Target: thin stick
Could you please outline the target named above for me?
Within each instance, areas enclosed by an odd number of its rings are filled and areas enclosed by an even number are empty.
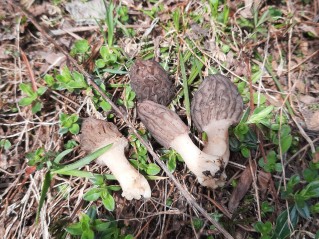
[[[69,55],[51,36],[48,32],[50,31],[41,26],[35,18],[26,10],[17,3],[15,3],[11,0],[6,0],[10,5],[16,8],[26,16],[44,37],[54,45],[58,50],[64,54],[67,58],[77,69],[81,73],[85,76],[87,83],[93,87],[112,107],[117,114],[127,125],[133,132],[143,145],[147,148],[148,152],[152,155],[153,159],[157,162],[173,182],[178,189],[182,194],[190,205],[195,208],[209,221],[223,234],[225,238],[229,239],[233,239],[233,237],[215,220],[200,206],[192,196],[179,182],[167,168],[163,162],[152,149],[149,145],[139,134],[132,123],[128,120],[127,116],[123,114],[120,110],[107,96],[91,78],[90,74],[87,73],[82,66],[78,64],[76,60]]]

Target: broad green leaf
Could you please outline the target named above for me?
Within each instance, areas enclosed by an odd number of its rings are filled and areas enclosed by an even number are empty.
[[[157,165],[153,163],[152,163],[147,166],[147,170],[146,171],[148,175],[155,175],[159,173],[160,171],[160,167]]]
[[[0,147],[2,147],[6,150],[8,150],[11,146],[11,142],[9,140],[5,139],[1,139],[0,143]]]
[[[69,128],[69,131],[73,134],[75,135],[79,133],[80,129],[79,125],[77,124],[73,124],[71,128]]]
[[[108,193],[103,193],[101,197],[102,197],[102,202],[106,209],[110,211],[113,211],[115,207],[115,203],[114,199],[112,195]]]
[[[100,107],[105,111],[110,111],[112,109],[111,105],[107,102],[103,100],[100,104]]]
[[[261,122],[259,121],[261,121],[267,117],[268,117],[268,116],[272,111],[274,107],[273,106],[270,106],[266,107],[266,108],[262,110],[257,113],[255,113],[257,109],[255,111],[253,115],[248,119],[247,124],[256,124]]]
[[[103,154],[111,148],[113,144],[109,144],[109,145],[103,147],[90,154],[83,158],[73,163],[66,165],[61,168],[56,170],[52,170],[52,173],[59,174],[63,174],[64,172],[76,169],[78,169],[88,164]]]
[[[24,97],[26,98],[22,98],[19,102],[19,105],[23,107],[24,106],[29,106],[27,105],[33,104],[31,103],[35,100],[34,99],[29,97]]]
[[[89,45],[87,40],[83,39],[84,40],[78,40],[75,42],[75,46],[77,53],[86,53],[89,49],[90,46]]]
[[[83,199],[87,201],[96,201],[101,195],[101,189],[97,188],[92,188],[83,195]]]
[[[21,91],[29,96],[32,96],[30,95],[34,94],[31,84],[20,83],[19,87]]]
[[[109,53],[109,49],[105,46],[102,46],[100,49],[100,53],[104,61],[105,60],[106,61],[109,57],[110,51]]]
[[[37,93],[40,97],[42,95],[46,92],[47,88],[48,87],[39,87],[37,91]]]
[[[174,171],[176,168],[176,156],[170,156],[167,163],[169,171],[171,172],[175,172]]]
[[[94,239],[94,232],[90,229],[86,229],[88,230],[83,231],[81,238],[82,239]]]
[[[43,79],[44,79],[44,80],[48,85],[48,86],[52,87],[53,86],[55,82],[53,77],[51,75],[47,74],[46,74]]]
[[[33,105],[32,109],[32,113],[35,114],[38,112],[40,112],[42,108],[42,103],[38,101]]]
[[[111,226],[111,222],[104,222],[98,219],[94,221],[94,226],[95,230],[102,232],[109,228]]]
[[[301,200],[300,201],[296,201],[295,205],[301,217],[302,217],[308,220],[308,219],[312,218],[310,216],[310,212],[308,204],[305,201]]]
[[[290,221],[291,223],[288,222],[288,214],[287,210],[283,211],[278,217],[276,221],[276,225],[272,239],[284,239],[290,236],[297,224],[299,220],[299,218],[296,207],[293,207],[290,211],[289,215],[290,217]],[[291,225],[294,228],[290,228]]]
[[[42,187],[39,203],[36,216],[36,223],[38,223],[38,221],[42,207],[44,203],[46,195],[49,189],[52,178],[50,171],[48,171],[45,175],[45,176]]]
[[[72,235],[82,235],[82,227],[80,222],[77,223],[69,225],[71,226],[66,227],[66,231]]]
[[[250,150],[246,147],[243,147],[241,150],[242,155],[246,158],[249,158],[250,154]]]
[[[314,198],[318,198],[319,196],[319,180],[315,180],[317,181],[314,181],[308,184],[300,193],[300,195],[304,196],[307,199]]]
[[[68,128],[64,127],[63,127],[59,129],[59,134],[63,135],[64,134],[68,132],[70,130]]]
[[[101,68],[105,67],[106,63],[104,59],[99,59],[95,61],[95,64],[97,68]]]
[[[281,151],[283,154],[287,152],[289,149],[292,143],[292,136],[290,135],[288,135],[282,138],[280,138],[280,141]]]
[[[254,224],[254,226],[255,230],[263,235],[265,235],[270,234],[270,233],[272,230],[272,226],[271,222],[268,221],[264,223],[262,222],[258,222]]]

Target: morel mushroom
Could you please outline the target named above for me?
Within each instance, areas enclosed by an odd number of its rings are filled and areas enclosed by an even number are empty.
[[[194,123],[198,130],[207,132],[208,141],[203,150],[207,154],[219,156],[223,158],[224,164],[226,166],[228,162],[230,152],[229,151],[228,128],[233,124],[239,121],[243,110],[243,101],[235,85],[226,77],[219,74],[206,77],[199,87],[198,91],[194,95],[191,106],[191,115]]]
[[[82,133],[80,136],[80,141],[82,149],[89,152],[96,151],[96,150],[109,144],[113,144],[111,148],[97,159],[96,162],[101,165],[106,165],[113,174],[116,179],[118,180],[123,191],[122,196],[129,200],[136,199],[140,199],[142,195],[145,198],[151,198],[151,190],[147,180],[129,163],[124,154],[124,150],[128,143],[127,139],[119,132],[116,126],[112,123],[90,117],[84,120],[82,126]]]
[[[145,60],[147,61],[140,60],[136,60],[133,66],[131,67],[129,75],[131,80],[131,88],[135,91],[138,101],[150,100],[163,105],[168,105],[172,99],[174,94],[174,84],[170,81],[168,73],[165,71],[159,63],[153,60]]]
[[[215,188],[221,184],[220,174],[223,170],[222,160],[218,157],[201,152],[199,148],[197,148],[188,135],[188,129],[176,113],[168,109],[164,106],[158,104],[151,101],[144,101],[138,104],[138,115],[143,123],[152,135],[160,144],[166,148],[173,148],[182,156],[187,166],[197,177],[200,184],[208,187]]]

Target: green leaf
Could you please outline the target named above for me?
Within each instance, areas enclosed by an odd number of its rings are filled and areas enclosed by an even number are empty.
[[[109,144],[109,145],[103,147],[90,154],[83,158],[82,159],[70,164],[66,165],[61,168],[56,170],[52,170],[52,173],[58,174],[62,174],[67,171],[77,169],[82,167],[88,164],[103,154],[111,148],[113,144]]]
[[[1,139],[0,143],[0,147],[2,147],[6,150],[8,150],[11,146],[11,142],[9,140],[5,139]]]
[[[74,79],[73,88],[86,88],[87,86],[87,85],[84,79],[84,76],[80,73],[76,71],[75,71],[72,73],[73,81]]]
[[[106,46],[102,46],[100,49],[100,53],[104,61],[105,61],[109,58],[109,54],[110,54],[109,50]]]
[[[62,134],[66,134],[69,130],[69,128],[63,127],[59,129],[59,134],[64,135]]]
[[[311,218],[310,214],[310,210],[308,205],[305,201],[301,200],[297,201],[296,200],[295,206],[297,209],[301,217],[302,217],[308,220],[309,219]]]
[[[105,208],[110,211],[113,211],[115,207],[115,201],[112,195],[107,192],[103,193],[101,197],[102,197],[102,202]]]
[[[31,104],[33,104],[31,103],[35,100],[33,98],[29,97],[24,97],[26,98],[22,98],[19,102],[19,105],[23,107],[23,106],[27,106]]]
[[[290,135],[288,135],[282,138],[280,138],[280,142],[281,150],[283,154],[287,152],[289,149],[292,143],[292,136]]]
[[[147,170],[146,171],[148,175],[155,175],[159,173],[160,171],[160,167],[157,165],[153,163],[152,163],[147,166]]]
[[[83,199],[87,201],[96,201],[101,195],[101,189],[97,188],[92,188],[83,195]]]
[[[290,236],[297,224],[299,220],[299,218],[296,207],[293,207],[290,211],[289,215],[290,217],[289,219],[287,210],[283,211],[277,218],[276,223],[276,225],[272,239],[284,239]],[[291,225],[294,228],[290,228]]]
[[[82,235],[82,229],[81,222],[77,222],[79,223],[71,224],[70,226],[66,227],[66,231],[72,235]]]
[[[110,111],[112,109],[111,105],[107,102],[103,100],[100,104],[100,107],[105,111]]]
[[[98,219],[94,221],[94,227],[96,231],[102,232],[106,230],[111,226],[111,222],[104,222]]]
[[[40,97],[42,95],[46,92],[47,88],[48,87],[39,87],[37,91],[37,93]]]
[[[168,163],[167,163],[169,171],[171,172],[175,172],[174,171],[176,168],[176,156],[174,155],[170,156],[169,155]]]
[[[99,59],[95,61],[95,64],[97,68],[104,68],[106,64],[105,60],[103,59]]]
[[[55,82],[53,77],[51,75],[47,74],[46,74],[43,79],[44,79],[44,81],[49,85],[47,86],[52,87],[53,86]]]
[[[300,193],[300,195],[301,195],[307,199],[305,200],[312,198],[318,198],[319,196],[319,180],[315,180],[317,181],[314,181],[308,184]]]
[[[249,158],[250,154],[250,150],[246,147],[243,147],[241,150],[242,155],[246,158]]]
[[[81,238],[82,239],[94,239],[94,232],[90,229],[86,229],[88,230],[83,231]]]
[[[33,105],[32,109],[32,113],[35,114],[40,111],[41,111],[42,107],[42,103],[38,101]]]
[[[110,191],[120,191],[121,189],[121,187],[117,185],[109,185],[111,186],[107,186],[107,189]]]
[[[86,53],[89,49],[90,46],[89,45],[87,40],[83,39],[84,40],[77,40],[75,43],[76,52],[79,53]]]
[[[72,128],[69,128],[69,131],[73,134],[75,135],[79,133],[80,129],[79,125],[78,124],[74,124],[70,127]]]
[[[247,124],[255,124],[259,123],[264,119],[268,117],[268,116],[272,111],[274,107],[273,106],[269,106],[263,109],[261,108],[256,108],[256,109],[249,119],[248,118]]]
[[[46,195],[49,189],[52,178],[50,171],[48,171],[45,175],[45,176],[42,187],[39,203],[36,216],[36,223],[38,223],[38,221],[42,207],[44,203]]]
[[[264,223],[262,222],[258,222],[254,224],[254,227],[256,231],[261,233],[262,235],[266,235],[270,234],[270,233],[272,230],[272,226],[271,222],[268,221]]]
[[[54,163],[59,164],[60,162],[64,157],[65,156],[74,150],[73,149],[72,147],[71,149],[69,149],[65,150],[55,157],[54,162]]]
[[[33,89],[32,88],[31,84],[20,83],[19,87],[21,91],[29,96],[33,95],[34,93]]]

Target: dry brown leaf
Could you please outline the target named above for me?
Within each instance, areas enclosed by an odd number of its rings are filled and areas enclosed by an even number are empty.
[[[253,180],[253,176],[252,173],[254,174],[256,171],[257,167],[255,163],[255,162],[252,161],[251,168],[248,163],[245,170],[243,171],[238,184],[234,191],[233,192],[229,201],[228,206],[229,211],[232,213],[236,210],[238,206],[240,201],[246,194],[249,189],[251,184]]]

